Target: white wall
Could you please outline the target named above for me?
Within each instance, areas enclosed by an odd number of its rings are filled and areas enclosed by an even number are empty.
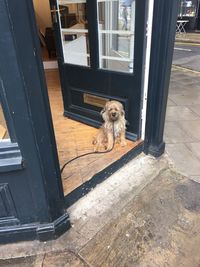
[[[35,12],[37,23],[38,26],[40,30],[44,33],[46,27],[51,27],[52,25],[51,18],[51,14],[50,9],[49,0],[33,0],[33,1]]]

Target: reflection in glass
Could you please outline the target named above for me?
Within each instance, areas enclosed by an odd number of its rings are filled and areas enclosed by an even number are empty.
[[[135,0],[98,0],[98,16],[99,38],[99,63],[101,68],[112,70],[133,73],[133,64],[134,42],[135,16]]]
[[[64,58],[64,62],[77,65],[88,66],[90,65],[89,45],[88,36],[87,10],[86,0],[69,0],[63,1],[58,1],[60,14],[60,20],[61,34],[63,49]]]
[[[9,138],[9,134],[6,122],[4,117],[3,110],[1,104],[0,105],[0,143],[3,139],[7,139]]]
[[[181,0],[180,5],[178,16],[181,17],[193,17],[197,16],[198,6],[199,5],[200,5],[199,1],[197,0]]]

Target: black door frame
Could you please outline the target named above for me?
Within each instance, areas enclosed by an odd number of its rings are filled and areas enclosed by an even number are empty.
[[[165,149],[165,143],[163,139],[165,120],[167,106],[169,86],[172,62],[174,45],[176,31],[176,27],[178,4],[178,0],[154,0],[154,5],[153,26],[152,37],[151,52],[150,63],[149,80],[147,104],[146,123],[146,127],[144,145],[144,151],[146,154],[150,154],[156,157],[160,156],[164,153]]]
[[[148,0],[136,0],[135,29],[134,56],[134,64],[133,73],[128,74],[121,72],[103,69],[99,69],[99,53],[98,32],[97,9],[97,5],[96,0],[92,1],[86,0],[88,12],[88,29],[90,37],[91,68],[87,68],[87,67],[64,63],[64,59],[59,22],[59,13],[57,12],[53,15],[54,21],[55,34],[58,57],[58,62],[64,106],[64,114],[65,116],[95,127],[99,127],[102,123],[102,120],[99,111],[93,109],[88,107],[84,107],[80,105],[75,105],[73,99],[83,98],[82,96],[84,93],[91,94],[105,98],[118,100],[124,104],[126,112],[131,119],[131,120],[127,126],[126,136],[131,140],[138,140],[141,136],[141,118],[142,96],[142,78],[144,70],[144,65],[146,46],[146,26],[148,6]],[[128,96],[124,96],[123,80],[127,84],[129,80],[129,88],[130,92]],[[50,0],[51,8],[58,10],[56,0]],[[83,77],[90,77],[91,82],[85,82]],[[85,88],[80,87],[83,80],[86,84]],[[108,95],[107,90],[108,86],[112,89]],[[105,86],[99,86],[103,81]],[[131,126],[131,121],[136,122]],[[116,90],[116,95],[112,92]],[[68,73],[70,73],[70,78],[68,77]],[[97,88],[93,85],[95,82]]]
[[[54,238],[70,228],[69,216],[64,209],[65,204],[54,135],[43,68],[40,55],[40,50],[32,2],[31,0],[23,0],[16,2],[9,0],[1,0],[0,5],[0,63],[0,86],[2,102],[10,132],[12,142],[0,146],[0,191],[1,200],[0,217],[0,242],[3,243],[34,239],[45,240]],[[176,22],[177,6],[178,1],[170,0],[155,0],[154,11],[152,45],[147,117],[144,151],[155,156],[161,155],[164,151],[163,133],[167,98]]]

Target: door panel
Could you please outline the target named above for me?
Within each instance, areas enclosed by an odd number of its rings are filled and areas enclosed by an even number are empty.
[[[57,1],[51,0],[52,9],[59,9],[59,13],[54,14],[54,24],[56,40],[58,51],[58,58],[62,89],[64,104],[64,114],[69,117],[94,126],[99,126],[102,122],[99,111],[103,108],[99,104],[99,97],[107,100],[114,99],[122,102],[126,111],[126,118],[129,124],[127,127],[127,137],[134,140],[140,137],[140,123],[142,87],[143,59],[145,42],[146,20],[146,0],[100,0],[96,1],[76,0]],[[90,97],[90,101],[85,101],[85,94]]]

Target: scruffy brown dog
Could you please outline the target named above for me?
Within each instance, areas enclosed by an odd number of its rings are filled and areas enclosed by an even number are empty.
[[[123,106],[120,102],[116,101],[108,101],[105,106],[103,110],[101,112],[102,117],[104,121],[103,125],[100,128],[96,137],[93,141],[93,143],[95,146],[95,151],[96,151],[102,148],[109,150],[112,148],[114,140],[112,139],[114,138],[116,142],[120,143],[121,147],[126,145],[125,134],[126,126],[125,113],[123,107]],[[114,133],[113,131],[113,125],[114,126]]]

